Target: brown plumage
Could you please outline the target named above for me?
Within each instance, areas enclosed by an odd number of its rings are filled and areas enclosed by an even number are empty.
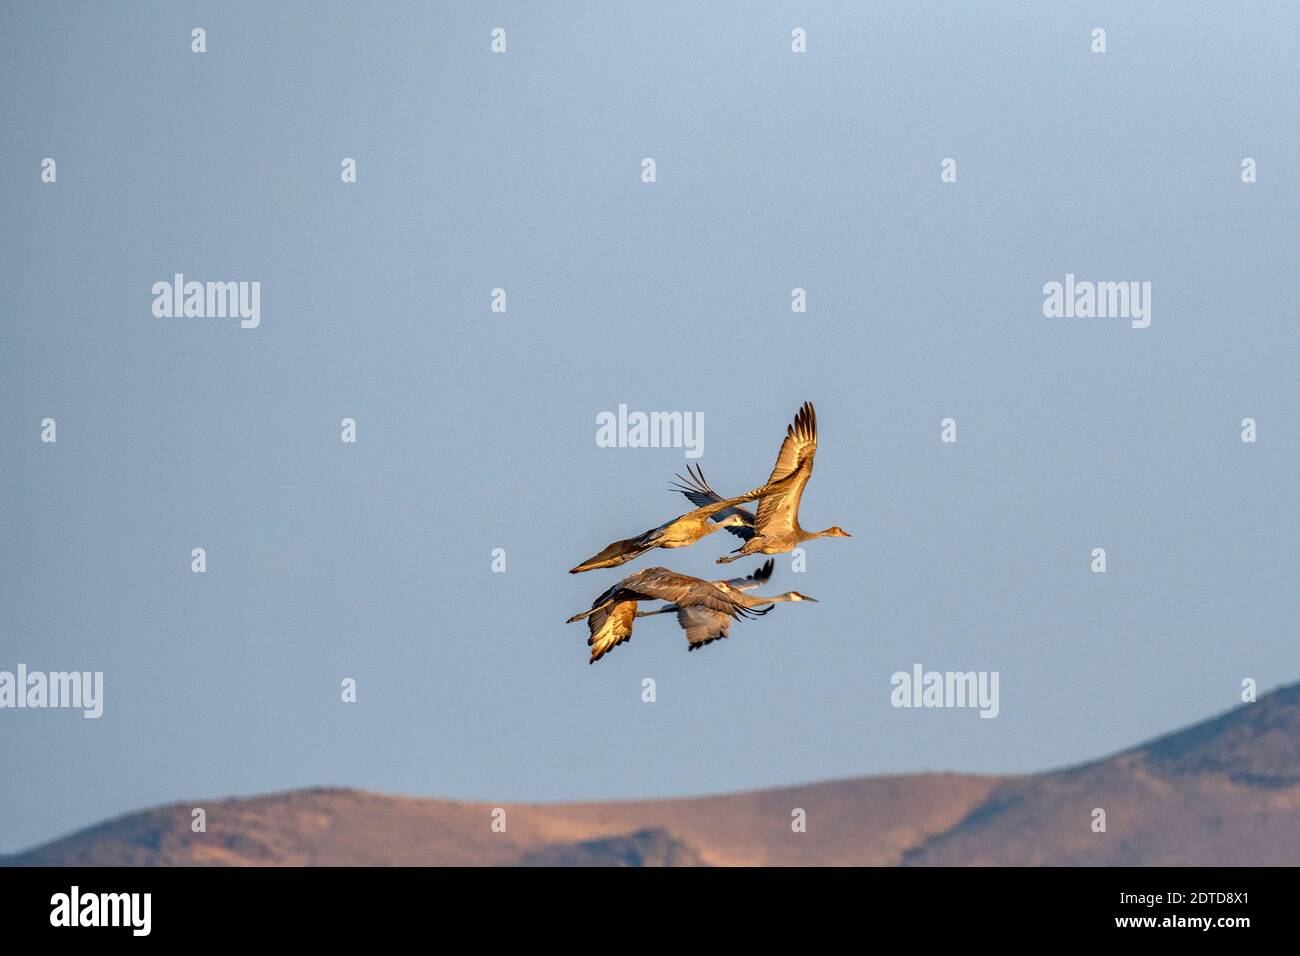
[[[653,611],[636,611],[636,617],[675,612],[679,625],[683,630],[688,641],[688,650],[692,651],[714,641],[728,637],[731,617],[702,605],[682,607],[676,604],[668,604]],[[737,600],[749,607],[757,605],[769,605],[780,602],[818,601],[795,590],[771,597],[753,596],[743,593],[754,589],[770,580],[775,562],[770,559],[750,576],[710,582],[715,587],[726,593],[733,593]]]
[[[725,516],[715,523],[710,518],[736,504],[756,498],[765,489],[757,489],[747,494],[733,499],[718,499],[637,536],[614,542],[595,555],[569,571],[575,574],[595,569],[619,566],[655,548],[675,548],[686,547],[724,527],[741,524],[743,519],[734,515]]]
[[[593,663],[614,647],[630,639],[639,601],[664,600],[682,608],[705,607],[728,618],[756,616],[767,613],[770,607],[759,609],[754,606],[762,603],[749,598],[740,591],[729,591],[716,587],[713,583],[658,567],[653,567],[638,572],[618,582],[595,599],[590,610],[568,618],[568,623],[588,619],[591,654],[589,663]]]
[[[802,495],[811,475],[818,442],[816,415],[811,403],[805,403],[798,412],[781,446],[775,465],[766,485],[746,500],[761,499],[751,522],[746,522],[749,513],[731,507],[737,499],[723,500],[705,481],[702,472],[697,470],[691,480],[678,478],[690,486],[677,488],[693,502],[712,501],[720,514],[740,512],[741,521],[733,532],[745,539],[743,545],[730,555],[719,558],[717,563],[727,563],[752,554],[775,554],[789,552],[803,542],[821,537],[850,535],[837,525],[815,533],[806,531],[799,525],[798,516]]]

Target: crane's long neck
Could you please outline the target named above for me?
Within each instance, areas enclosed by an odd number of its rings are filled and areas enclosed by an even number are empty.
[[[784,594],[773,596],[751,595],[746,593],[741,595],[741,602],[749,607],[797,600],[801,599],[793,592],[788,592]]]

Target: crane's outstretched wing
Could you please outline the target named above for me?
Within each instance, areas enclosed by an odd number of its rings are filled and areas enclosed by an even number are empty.
[[[587,643],[591,650],[589,663],[593,664],[616,646],[630,640],[637,607],[636,600],[617,600],[588,616],[589,636]]]
[[[618,586],[618,596],[644,600],[664,600],[682,607],[704,607],[730,617],[753,617],[766,612],[749,609],[736,597],[701,579],[676,573],[660,566],[642,570],[624,579]]]
[[[696,507],[704,507],[724,500],[708,483],[698,465],[688,465],[688,476],[676,475],[678,482],[671,487],[686,496]],[[754,536],[754,515],[749,510],[735,506],[724,509],[713,515],[711,520],[720,521],[733,514],[741,515],[746,524],[739,526],[730,526],[725,529],[745,541]]]
[[[715,613],[726,621],[736,617],[753,618],[767,613],[771,608],[751,609],[732,596],[707,581],[673,572],[660,566],[636,572],[609,588],[594,600],[590,610],[570,617],[570,622],[587,618],[589,630],[588,645],[592,648],[590,662],[594,663],[610,650],[630,639],[637,612],[638,600],[664,600],[676,605],[678,609],[697,607]]]
[[[592,648],[589,664],[593,663],[614,647],[630,639],[634,621],[637,615],[637,600],[622,590],[622,581],[612,586],[595,598],[590,610],[574,615],[568,619],[568,624],[587,618],[589,630],[588,646]]]
[[[730,617],[701,607],[686,607],[677,609],[677,619],[688,641],[688,650],[692,651],[714,641],[728,637],[729,633]]]
[[[777,533],[792,533],[796,525],[802,493],[811,475],[817,447],[817,426],[815,412],[811,403],[805,403],[796,415],[794,422],[788,429],[766,488],[781,483],[782,488],[776,493],[761,497],[755,518],[755,533],[762,535]]]
[[[677,607],[677,619],[688,640],[688,650],[694,650],[716,640],[724,639],[729,636],[730,617],[704,607]],[[731,579],[721,583],[736,591],[747,591],[755,589],[769,580],[774,569],[774,559],[769,559],[750,575]],[[771,610],[771,606],[755,613],[764,614]]]
[[[770,558],[751,574],[745,577],[740,577],[726,580],[725,583],[733,589],[744,591],[752,590],[767,582],[771,578],[774,567],[774,559]]]

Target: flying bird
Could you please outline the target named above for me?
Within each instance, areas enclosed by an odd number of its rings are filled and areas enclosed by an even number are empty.
[[[676,612],[678,622],[688,639],[688,650],[692,651],[714,641],[728,637],[731,616],[702,605],[686,606],[670,603],[652,611],[637,611],[635,617],[641,617],[672,612]],[[780,595],[765,597],[743,593],[755,589],[769,580],[773,571],[774,561],[770,559],[749,576],[709,582],[724,593],[740,592],[738,599],[747,606],[774,604],[778,602],[818,601],[793,590]]]
[[[740,518],[726,526],[743,540],[743,545],[729,555],[718,558],[718,563],[728,563],[751,554],[775,554],[789,552],[803,542],[822,537],[850,537],[849,533],[836,525],[815,533],[804,530],[798,523],[798,513],[803,492],[811,475],[818,442],[815,412],[811,403],[805,403],[797,413],[793,424],[789,426],[770,477],[764,487],[740,499],[722,499],[709,485],[697,465],[690,478],[677,477],[682,484],[675,487],[693,503],[716,508],[714,520],[721,526],[723,519]],[[733,505],[756,497],[760,499],[755,515]]]
[[[704,607],[728,619],[739,617],[749,618],[767,613],[772,607],[759,608],[754,605],[762,604],[740,591],[720,588],[708,581],[677,573],[661,567],[652,567],[635,573],[621,580],[597,597],[589,610],[569,617],[568,624],[587,618],[590,636],[587,643],[592,649],[589,663],[593,663],[614,647],[630,639],[635,619],[638,615],[637,606],[640,601],[665,600],[681,608]]]
[[[685,547],[718,530],[740,525],[744,519],[735,515],[728,515],[715,522],[709,519],[736,504],[756,498],[765,489],[757,489],[747,494],[733,499],[717,499],[661,525],[631,538],[613,542],[600,552],[570,570],[573,575],[595,569],[619,566],[655,548],[676,548]]]

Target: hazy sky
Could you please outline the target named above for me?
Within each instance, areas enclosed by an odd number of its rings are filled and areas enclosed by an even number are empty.
[[[1234,706],[1243,677],[1266,689],[1298,678],[1297,184],[1300,18],[1292,4],[1151,4],[692,4],[661,12],[643,3],[537,4],[5,4],[0,15],[0,497],[0,669],[104,671],[105,713],[0,709],[0,851],[12,851],[144,805],[318,785],[495,801],[678,795],[915,770],[1032,771],[1093,758]],[[737,492],[765,480],[786,425],[804,399],[816,402],[822,443],[801,516],[809,528],[840,524],[855,536],[809,543],[803,575],[781,555],[771,587],[821,598],[734,626],[731,639],[691,654],[671,618],[641,620],[632,641],[589,668],[583,625],[562,623],[625,572],[656,564],[713,578],[727,536],[578,577],[565,570],[605,545],[688,510],[667,488],[683,450],[597,448],[595,416],[618,407],[704,413],[704,469],[720,491]],[[1002,712],[894,709],[889,676],[920,661],[927,669],[999,671]],[[261,281],[261,322],[153,317],[151,286],[179,272],[198,280]],[[1066,277],[1152,283],[1152,323],[1043,317],[1043,284]],[[957,419],[957,444],[940,443],[940,420]],[[790,52],[792,28],[807,29],[808,53]],[[340,442],[342,418],[357,419],[358,443]],[[1108,573],[1090,572],[1092,548],[1107,549]],[[342,678],[357,680],[358,703],[340,703]],[[207,53],[191,53],[191,28],[207,29]],[[340,182],[342,158],[357,159],[358,182]],[[808,313],[791,313],[793,287],[807,289]],[[39,441],[44,417],[57,419],[57,444]],[[190,572],[192,548],[207,549],[207,573]],[[488,310],[494,287],[507,289],[508,312]],[[1240,441],[1242,418],[1258,420],[1258,442]],[[488,49],[495,26],[507,29],[507,53]],[[957,182],[939,182],[944,157],[957,159]],[[657,703],[641,703],[642,678],[657,680]],[[1242,184],[1242,158],[1257,160],[1258,182]],[[57,182],[40,182],[42,158],[57,160]],[[642,158],[656,159],[657,183],[641,183]],[[1107,29],[1107,53],[1089,50],[1096,26]]]

